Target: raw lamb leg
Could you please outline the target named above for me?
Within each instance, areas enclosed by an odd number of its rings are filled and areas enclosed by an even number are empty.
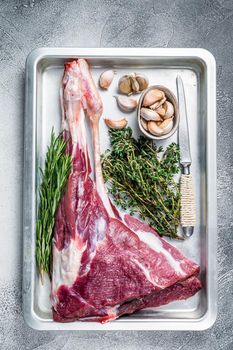
[[[175,300],[185,299],[195,294],[201,287],[201,283],[196,276],[199,271],[199,266],[183,256],[177,249],[159,237],[157,233],[148,226],[137,219],[125,214],[121,220],[117,211],[108,199],[103,180],[100,159],[98,128],[99,119],[102,113],[102,103],[93,81],[86,61],[80,59],[76,62],[66,63],[62,86],[62,94],[63,118],[62,125],[65,139],[69,140],[67,151],[72,157],[72,170],[68,180],[67,190],[60,204],[57,214],[54,232],[53,253],[53,266],[51,300],[53,307],[53,316],[55,321],[66,322],[77,320],[92,320],[102,322],[112,320],[126,313],[131,313],[144,307],[159,306]],[[88,156],[85,126],[85,112],[92,128],[95,157],[95,183],[90,177],[91,168]]]

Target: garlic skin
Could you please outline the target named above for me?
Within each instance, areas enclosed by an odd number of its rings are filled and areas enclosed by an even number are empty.
[[[114,96],[116,99],[118,105],[121,110],[127,113],[131,112],[135,110],[137,106],[137,100],[130,98],[129,98],[125,96]]]
[[[112,70],[106,70],[108,71],[104,71],[100,76],[99,81],[99,86],[103,89],[108,89],[112,82],[114,77],[115,72]]]
[[[162,121],[162,119],[160,115],[155,111],[152,110],[148,108],[141,108],[140,112],[140,116],[147,121],[153,120],[154,121]]]
[[[126,127],[128,123],[128,122],[125,118],[118,120],[114,120],[106,118],[104,120],[106,125],[110,128],[113,129],[122,129]]]
[[[163,91],[157,89],[153,89],[149,91],[148,91],[144,97],[143,102],[143,106],[147,107],[152,105],[156,102],[159,101],[165,97],[165,95]]]

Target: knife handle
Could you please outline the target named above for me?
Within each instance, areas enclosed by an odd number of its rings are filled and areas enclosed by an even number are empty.
[[[181,225],[186,236],[190,236],[192,235],[196,220],[195,210],[194,195],[193,178],[191,174],[181,174],[180,184],[181,202]]]

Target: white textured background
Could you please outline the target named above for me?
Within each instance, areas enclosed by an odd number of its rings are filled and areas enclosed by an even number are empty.
[[[52,350],[57,349],[71,350],[76,349],[110,349],[197,350],[216,349],[233,350],[233,256],[232,252],[233,244],[232,220],[233,216],[233,148],[232,144],[233,134],[233,0],[227,0],[154,0],[115,0],[52,1],[40,0],[8,1],[0,0],[0,349],[6,350],[17,349],[21,350],[28,349]],[[38,332],[30,329],[24,322],[22,315],[21,291],[22,241],[22,190],[24,67],[26,57],[33,48],[42,46],[111,47],[202,47],[212,51],[217,61],[218,142],[218,228],[219,308],[218,318],[213,328],[204,332],[91,332],[74,333]]]

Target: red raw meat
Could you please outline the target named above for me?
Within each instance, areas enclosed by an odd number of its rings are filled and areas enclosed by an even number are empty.
[[[73,164],[66,191],[58,209],[54,231],[53,254],[53,266],[51,299],[53,307],[53,316],[55,321],[66,322],[77,320],[90,320],[104,322],[115,319],[124,314],[129,314],[141,308],[159,306],[177,300],[185,299],[195,294],[201,287],[201,283],[197,277],[200,267],[185,257],[175,248],[163,239],[149,226],[135,218],[124,214],[120,215],[109,200],[104,186],[101,169],[98,130],[98,122],[102,112],[102,103],[91,76],[86,61],[80,59],[70,63],[66,63],[61,92],[63,109],[62,127],[64,137],[68,142],[67,152],[72,156]],[[85,120],[87,116],[92,129],[95,158],[95,182],[90,178],[91,170],[87,147],[87,142]]]

